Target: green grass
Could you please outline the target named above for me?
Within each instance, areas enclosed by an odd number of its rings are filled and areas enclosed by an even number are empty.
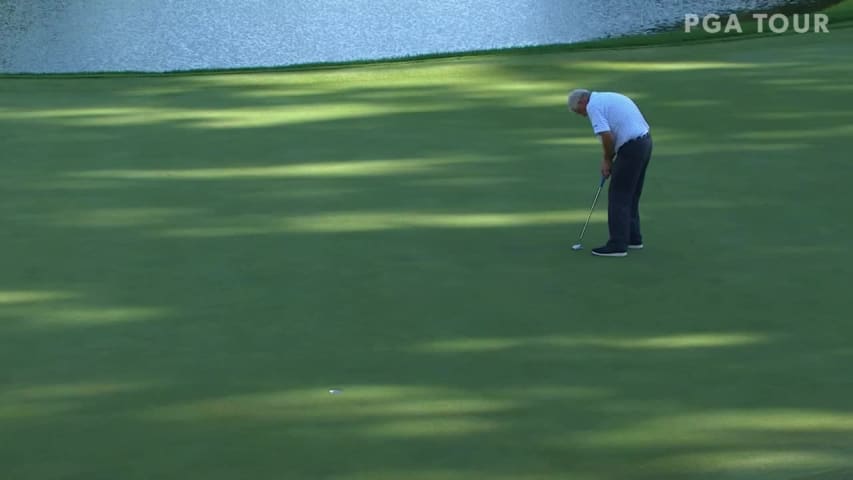
[[[0,252],[0,460],[4,478],[15,479],[536,479],[622,480],[839,478],[853,466],[853,422],[849,307],[851,168],[848,152],[853,131],[852,28],[825,35],[793,35],[665,48],[470,57],[326,71],[192,76],[2,79],[0,85]],[[580,86],[635,96],[653,126],[655,149],[642,202],[647,249],[623,259],[600,259],[571,251],[598,181],[599,148],[586,120],[565,111],[565,92]],[[584,240],[588,247],[607,238],[602,201]]]

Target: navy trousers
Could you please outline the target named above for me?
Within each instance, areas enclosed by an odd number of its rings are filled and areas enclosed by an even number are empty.
[[[643,240],[640,228],[639,201],[642,193],[645,176],[652,152],[652,135],[648,135],[631,140],[620,147],[611,171],[608,204],[609,245],[620,250],[626,250],[628,244],[641,244]]]

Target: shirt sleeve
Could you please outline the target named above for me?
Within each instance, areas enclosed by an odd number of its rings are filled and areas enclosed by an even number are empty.
[[[595,107],[591,108],[587,107],[587,114],[590,121],[595,135],[598,135],[604,132],[610,131],[610,126],[600,109]]]

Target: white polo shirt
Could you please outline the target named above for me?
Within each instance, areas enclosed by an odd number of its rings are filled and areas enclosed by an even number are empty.
[[[609,130],[614,136],[616,150],[629,141],[648,133],[650,128],[644,117],[635,103],[628,97],[619,93],[607,92],[592,92],[587,107],[587,114],[596,136]]]

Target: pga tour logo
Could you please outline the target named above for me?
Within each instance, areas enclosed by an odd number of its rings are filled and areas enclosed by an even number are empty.
[[[798,33],[829,33],[828,27],[829,17],[825,14],[794,14],[792,19],[782,14],[753,13],[752,17],[757,23],[758,33],[763,33],[766,27],[774,33],[783,33],[791,31]],[[685,14],[685,32],[690,33],[694,27],[699,27],[707,33],[731,32],[744,33],[738,18],[735,14],[730,14],[725,22],[719,14],[709,14],[702,17],[695,14]]]

